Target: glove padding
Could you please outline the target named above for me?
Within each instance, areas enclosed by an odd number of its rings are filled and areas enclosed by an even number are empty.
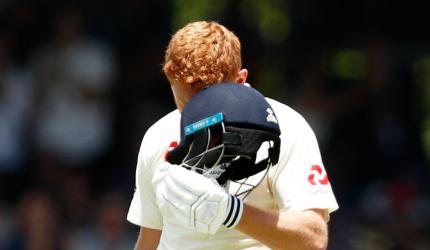
[[[230,228],[237,225],[243,213],[243,202],[238,198],[229,194],[214,180],[206,177],[177,165],[171,165],[167,170],[161,182],[156,190],[157,202],[164,219],[201,233],[210,234],[216,233],[222,225]]]

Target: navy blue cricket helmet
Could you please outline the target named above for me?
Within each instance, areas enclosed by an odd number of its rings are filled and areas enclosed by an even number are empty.
[[[264,96],[253,88],[236,83],[223,83],[209,86],[198,93],[187,103],[181,114],[181,140],[178,146],[168,153],[166,159],[173,164],[177,164],[204,175],[217,180],[219,184],[225,185],[227,181],[237,181],[259,173],[278,162],[280,147],[280,129],[276,115]],[[262,160],[257,154],[266,156]],[[268,151],[261,154],[261,150]]]

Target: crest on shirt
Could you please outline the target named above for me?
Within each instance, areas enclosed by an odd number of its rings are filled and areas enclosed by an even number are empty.
[[[316,164],[311,166],[310,173],[307,178],[309,183],[314,186],[319,185],[325,185],[329,184],[329,181],[327,173],[326,173],[320,165],[319,165]]]

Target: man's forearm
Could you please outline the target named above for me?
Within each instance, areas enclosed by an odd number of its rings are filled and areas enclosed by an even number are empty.
[[[296,212],[283,210],[274,212],[269,212],[245,204],[244,214],[236,229],[248,235],[274,249],[317,250],[326,249],[328,238],[327,225],[323,218],[322,212],[311,210]]]
[[[155,250],[158,246],[160,240],[161,234],[161,230],[152,229],[144,227],[141,227],[138,239],[135,246],[134,250]]]

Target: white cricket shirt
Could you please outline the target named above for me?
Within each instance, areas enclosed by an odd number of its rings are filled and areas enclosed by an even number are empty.
[[[301,115],[289,107],[277,101],[267,98],[277,117],[281,131],[281,150],[278,164],[272,167],[259,185],[246,197],[245,202],[253,206],[267,210],[284,209],[299,211],[309,209],[326,209],[326,220],[330,219],[328,214],[339,208],[335,198],[322,162],[318,144],[313,131]],[[223,228],[214,235],[201,234],[172,224],[165,223],[156,204],[155,191],[152,182],[154,170],[165,162],[164,157],[171,143],[180,140],[180,112],[176,110],[165,116],[148,129],[143,139],[138,158],[136,173],[136,189],[129,210],[127,218],[131,223],[149,228],[163,230],[158,248],[162,250],[173,249],[181,250],[206,249],[270,249],[261,243],[234,229]],[[264,171],[249,179],[258,182]]]

